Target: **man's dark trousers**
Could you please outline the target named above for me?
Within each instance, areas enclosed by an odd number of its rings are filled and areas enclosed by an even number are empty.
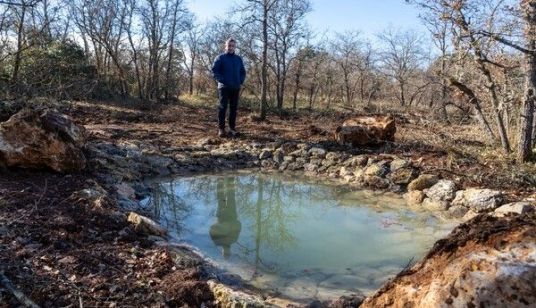
[[[224,130],[225,126],[225,119],[227,107],[229,104],[229,127],[231,130],[235,130],[235,126],[237,113],[237,108],[240,89],[225,88],[218,88],[219,100],[219,105],[218,110],[219,108],[218,120],[219,128]]]

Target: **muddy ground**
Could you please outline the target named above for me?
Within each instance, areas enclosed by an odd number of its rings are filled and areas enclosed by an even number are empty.
[[[106,199],[97,206],[72,196],[75,192],[97,185],[93,170],[87,170],[80,174],[64,175],[43,171],[1,170],[0,182],[0,273],[27,297],[43,307],[76,306],[91,307],[112,307],[197,306],[213,297],[196,266],[177,268],[167,251],[156,246],[143,235],[135,233],[116,208],[115,200]],[[515,162],[482,142],[480,134],[470,125],[443,125],[424,120],[424,116],[397,113],[397,143],[356,150],[366,153],[390,153],[418,160],[420,169],[449,178],[457,178],[465,187],[476,186],[506,190],[510,197],[534,195],[535,191],[534,165],[516,167]],[[185,103],[138,107],[122,104],[82,102],[62,107],[63,111],[85,126],[89,134],[89,142],[142,140],[163,149],[175,146],[192,144],[204,138],[211,138],[213,143],[223,143],[233,139],[220,139],[216,137],[216,108]],[[353,114],[336,112],[318,113],[304,111],[291,115],[270,115],[268,121],[258,122],[249,110],[242,109],[238,120],[241,140],[256,142],[266,142],[280,139],[287,140],[320,142],[332,150],[342,149],[333,142],[332,133],[337,125]],[[0,286],[0,307],[18,307],[20,303],[5,286]],[[458,245],[447,241],[447,245]]]

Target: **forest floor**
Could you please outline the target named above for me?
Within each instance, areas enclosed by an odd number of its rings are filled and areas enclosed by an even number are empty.
[[[0,272],[10,283],[35,302],[44,307],[75,306],[93,307],[110,306],[132,307],[176,305],[182,302],[194,307],[211,298],[206,284],[196,279],[200,274],[191,269],[176,272],[173,261],[166,250],[156,246],[144,236],[135,233],[124,219],[116,214],[112,200],[107,200],[99,207],[92,207],[73,197],[73,193],[92,186],[95,182],[91,169],[79,174],[65,175],[41,171],[5,170],[0,178]],[[368,149],[374,153],[388,153],[417,160],[419,169],[448,178],[455,178],[466,187],[485,187],[503,190],[510,196],[525,197],[536,196],[536,168],[533,163],[520,166],[496,149],[485,144],[478,129],[471,125],[447,125],[433,122],[424,115],[396,112],[397,126],[396,142]],[[234,140],[217,138],[216,104],[183,102],[164,105],[138,107],[125,104],[82,102],[74,103],[67,111],[77,122],[85,126],[89,134],[89,142],[116,142],[134,140],[146,142],[162,149],[177,146],[193,144],[208,136],[215,143],[225,143]],[[346,112],[317,112],[301,111],[291,114],[270,114],[267,121],[256,121],[252,110],[240,109],[237,123],[241,141],[264,142],[279,140],[333,144],[333,133],[336,127],[353,114]],[[2,283],[0,287],[0,307],[18,307],[18,302]]]

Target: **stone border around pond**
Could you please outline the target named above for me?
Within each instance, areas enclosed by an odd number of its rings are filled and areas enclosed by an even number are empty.
[[[192,175],[213,172],[246,169],[254,169],[285,172],[304,172],[307,176],[328,179],[358,189],[371,189],[396,192],[402,194],[409,206],[431,211],[439,218],[468,220],[483,212],[498,216],[514,213],[520,214],[535,210],[534,199],[505,204],[506,199],[503,192],[482,188],[460,189],[455,181],[448,179],[442,179],[432,174],[421,174],[420,169],[410,160],[392,155],[378,154],[369,154],[353,155],[346,151],[329,151],[320,145],[294,142],[248,143],[233,141],[218,145],[211,138],[205,138],[193,146],[159,149],[148,145],[124,142],[117,145],[106,143],[91,144],[87,149],[91,168],[103,183],[116,191],[116,198],[122,210],[149,213],[137,201],[150,194],[150,188],[143,183],[144,179],[155,177]],[[294,304],[281,299],[272,298],[270,302],[245,290],[237,291],[214,278],[208,283],[215,295],[220,306],[225,307],[244,305],[250,307],[290,305]],[[153,239],[163,245],[174,246],[159,237]],[[357,298],[341,299],[337,302],[343,306],[346,300],[355,302]],[[174,254],[184,255],[180,250]],[[146,221],[144,218],[135,221]],[[146,226],[140,229],[147,230]]]
[[[454,180],[442,179],[432,174],[422,174],[417,166],[410,160],[392,155],[353,155],[347,152],[337,152],[329,151],[317,144],[290,142],[273,142],[268,144],[232,142],[214,146],[212,139],[207,138],[202,140],[193,146],[160,150],[146,146],[127,143],[116,145],[101,143],[89,145],[90,163],[100,178],[105,183],[115,188],[120,204],[128,209],[140,208],[135,199],[140,199],[145,195],[149,194],[148,187],[143,184],[143,180],[150,177],[191,175],[209,172],[257,168],[261,170],[270,170],[302,172],[309,176],[331,179],[356,188],[365,188],[403,193],[408,205],[435,212],[439,217],[467,220],[481,213],[496,211],[497,215],[503,215],[509,212],[521,214],[534,209],[534,199],[505,204],[506,198],[503,192],[484,188],[459,189],[459,185]]]

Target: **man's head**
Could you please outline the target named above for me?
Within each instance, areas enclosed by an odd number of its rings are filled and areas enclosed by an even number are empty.
[[[231,54],[235,53],[236,46],[236,42],[234,38],[230,38],[226,41],[225,46],[225,50],[226,52]]]

